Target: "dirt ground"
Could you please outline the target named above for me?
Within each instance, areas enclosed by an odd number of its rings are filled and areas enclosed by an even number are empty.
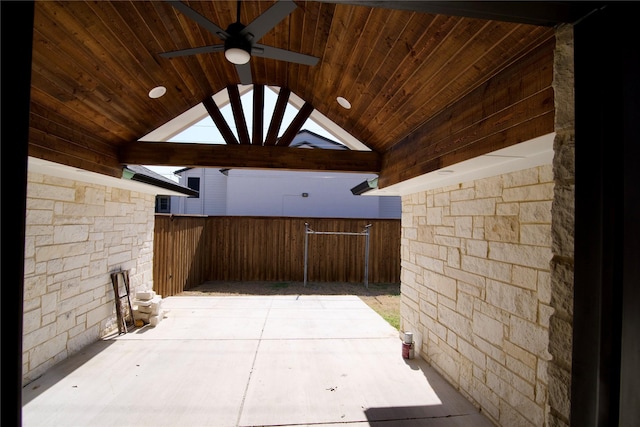
[[[356,295],[398,330],[399,328],[400,292],[400,283],[387,284],[369,283],[368,288],[362,283],[324,282],[307,282],[306,287],[303,282],[293,282],[287,281],[280,282],[210,281],[181,293],[180,295],[207,295],[211,296],[236,295]]]

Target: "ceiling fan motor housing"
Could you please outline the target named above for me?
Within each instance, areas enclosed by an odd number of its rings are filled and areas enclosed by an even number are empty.
[[[224,47],[225,51],[232,48],[238,48],[243,50],[251,54],[251,44],[245,39],[241,36],[232,36],[227,38],[224,43]]]
[[[252,46],[250,40],[250,34],[244,35],[240,33],[245,27],[244,25],[238,22],[236,22],[229,25],[226,32],[230,35],[224,41],[224,47],[225,51],[232,48],[241,49],[245,51],[250,54]]]

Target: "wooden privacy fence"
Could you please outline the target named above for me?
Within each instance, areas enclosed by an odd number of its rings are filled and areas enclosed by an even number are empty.
[[[304,281],[305,222],[317,231],[358,232],[371,223],[369,235],[368,283],[398,283],[400,279],[400,250],[401,222],[396,219],[359,219],[264,217],[202,216],[164,215],[158,214],[155,218],[154,257],[154,290],[160,295],[171,296],[209,281],[227,280],[232,281]],[[311,282],[364,282],[365,238],[361,236],[312,234],[308,236],[307,278]]]

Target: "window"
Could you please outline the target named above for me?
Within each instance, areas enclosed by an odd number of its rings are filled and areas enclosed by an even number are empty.
[[[171,200],[170,196],[157,196],[156,199],[155,212],[158,213],[170,213],[171,204]]]
[[[198,177],[188,177],[187,180],[187,186],[191,189],[195,190],[199,192],[200,190],[200,178]],[[199,194],[198,196],[188,196],[191,198],[199,198]]]

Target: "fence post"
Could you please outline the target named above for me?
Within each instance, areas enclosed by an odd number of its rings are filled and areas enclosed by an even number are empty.
[[[308,255],[308,242],[309,228],[309,224],[305,222],[305,233],[304,264],[304,282],[303,286],[306,287],[307,281],[307,277]]]
[[[368,290],[368,274],[369,252],[369,234],[370,228],[372,224],[368,224],[365,228],[364,232],[365,236],[365,253],[364,270],[365,268],[364,275],[364,280],[365,286]]]

